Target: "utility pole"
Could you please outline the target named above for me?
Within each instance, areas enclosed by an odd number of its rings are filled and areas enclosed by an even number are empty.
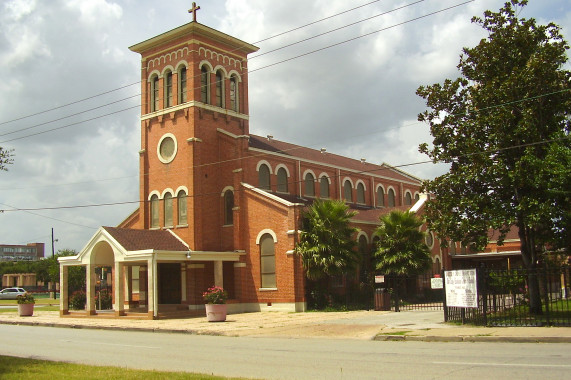
[[[54,230],[55,229],[51,228],[51,237],[52,245],[51,243],[52,253],[52,258],[56,257],[55,256],[54,249],[54,242],[57,242],[58,240],[59,239],[54,239]],[[52,281],[52,285],[53,295],[54,300],[57,299],[56,292],[56,285],[55,281]]]

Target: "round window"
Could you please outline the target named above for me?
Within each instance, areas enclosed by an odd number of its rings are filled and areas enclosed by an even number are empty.
[[[174,135],[168,133],[163,136],[160,140],[157,148],[157,152],[159,160],[164,163],[169,163],[173,160],[176,155],[177,149],[177,144]]]
[[[433,237],[432,232],[428,231],[427,232],[425,239],[426,245],[431,248],[432,248],[434,241]]]

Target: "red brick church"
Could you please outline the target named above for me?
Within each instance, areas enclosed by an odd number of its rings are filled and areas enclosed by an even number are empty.
[[[83,265],[87,271],[87,314],[96,314],[95,294],[98,281],[106,281],[96,273],[95,267],[111,267],[107,280],[113,284],[114,314],[120,316],[138,312],[150,318],[157,318],[163,310],[197,310],[205,307],[201,294],[211,285],[223,286],[229,293],[229,312],[272,310],[302,311],[306,308],[304,271],[293,249],[298,241],[302,210],[315,198],[343,199],[358,213],[351,222],[360,230],[355,237],[363,254],[371,250],[380,215],[394,208],[419,210],[426,198],[419,192],[421,180],[386,164],[378,165],[288,143],[252,134],[249,127],[248,94],[248,54],[257,51],[257,47],[194,21],[130,47],[132,51],[141,54],[141,90],[140,207],[116,227],[101,227],[77,256],[61,258],[61,315],[69,314],[67,277],[69,266]],[[438,241],[430,232],[427,241],[432,250],[434,267],[439,270],[443,259]]]

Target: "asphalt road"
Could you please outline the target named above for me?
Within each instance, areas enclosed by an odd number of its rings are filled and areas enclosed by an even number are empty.
[[[571,344],[460,343],[396,342],[386,342],[334,339],[301,339],[204,336],[185,334],[76,329],[29,326],[0,325],[0,354],[90,364],[149,369],[181,371],[269,379],[399,379],[408,378],[421,379],[496,378],[529,378],[558,379],[567,378],[571,370]]]

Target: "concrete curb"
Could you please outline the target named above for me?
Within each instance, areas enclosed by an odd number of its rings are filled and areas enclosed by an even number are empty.
[[[520,336],[429,336],[401,335],[377,335],[371,340],[378,341],[413,341],[436,342],[487,342],[510,343],[571,343],[571,337],[542,337]]]
[[[571,337],[567,336],[540,336],[536,337],[528,336],[493,336],[479,335],[453,336],[431,335],[385,335],[379,334],[370,339],[374,341],[412,341],[435,342],[486,342],[509,343],[571,343]],[[0,321],[0,324],[7,325],[37,326],[61,328],[86,329],[99,330],[117,330],[141,332],[182,334],[219,336],[236,337],[230,330],[227,334],[216,331],[204,331],[188,329],[163,329],[147,327],[126,327],[104,326],[91,326],[79,324],[60,324],[44,322],[23,321]]]
[[[7,325],[35,326],[61,328],[81,329],[102,330],[116,330],[140,332],[163,333],[174,333],[196,335],[223,336],[233,336],[214,331],[200,331],[194,330],[172,329],[162,329],[142,327],[124,327],[102,326],[93,326],[70,324],[64,324],[66,325],[51,323],[32,322],[20,321],[0,321],[0,324]]]

